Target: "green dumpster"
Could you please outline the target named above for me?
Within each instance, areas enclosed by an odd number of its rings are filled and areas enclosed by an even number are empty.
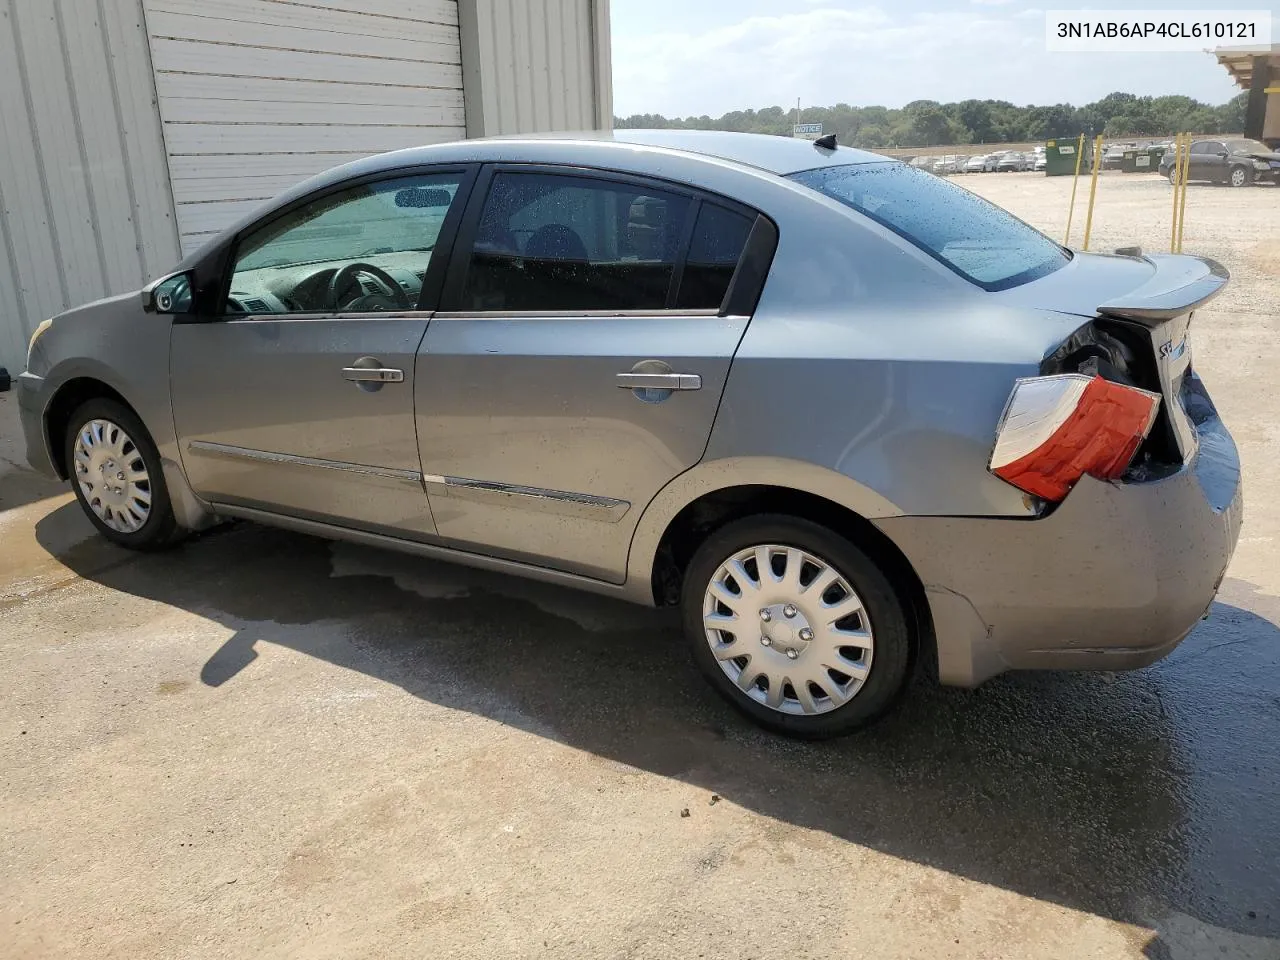
[[[1160,162],[1168,148],[1164,145],[1150,145],[1144,152],[1140,152],[1136,161],[1136,168],[1138,172],[1158,172]]]
[[[1074,139],[1052,139],[1046,141],[1045,148],[1046,165],[1045,172],[1047,176],[1073,175],[1076,169],[1078,141]],[[1084,155],[1080,162],[1081,172],[1087,172],[1090,168],[1092,149],[1092,142],[1086,139],[1084,143]]]
[[[1133,173],[1138,171],[1137,161],[1139,154],[1138,149],[1126,149],[1122,151],[1121,160],[1121,172]],[[1149,157],[1144,153],[1143,155],[1149,163]]]

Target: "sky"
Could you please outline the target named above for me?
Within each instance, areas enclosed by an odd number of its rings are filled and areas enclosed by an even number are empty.
[[[654,112],[669,116],[719,116],[731,110],[797,103],[826,106],[838,103],[899,107],[914,100],[1004,99],[1017,104],[1089,103],[1115,90],[1148,95],[1182,94],[1216,105],[1241,92],[1210,53],[1046,53],[1044,9],[1270,9],[1280,30],[1280,0],[1095,0],[1091,3],[1035,0],[622,0],[611,0],[615,116]]]

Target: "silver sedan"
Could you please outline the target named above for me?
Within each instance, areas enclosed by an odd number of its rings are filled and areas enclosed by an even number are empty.
[[[1173,649],[1210,604],[1236,542],[1241,516],[1238,454],[1191,363],[1191,314],[1222,289],[1228,275],[1214,262],[1183,256],[1113,257],[1073,252],[961,188],[896,161],[820,141],[681,131],[623,131],[595,138],[532,138],[452,143],[372,157],[310,179],[228,230],[143,291],[68,311],[37,330],[18,387],[31,464],[69,482],[101,535],[129,548],[156,549],[231,517],[524,575],[651,605],[679,605],[693,659],[714,687],[759,723],[796,736],[842,734],[885,713],[917,670],[965,687],[1012,668],[1122,669],[1147,665]]]

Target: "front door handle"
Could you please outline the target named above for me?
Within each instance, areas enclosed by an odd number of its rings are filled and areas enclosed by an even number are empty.
[[[619,388],[635,390],[644,389],[672,391],[693,391],[700,390],[702,386],[702,379],[698,374],[627,372],[616,374],[616,384]]]
[[[355,383],[360,390],[370,393],[380,391],[387,383],[402,383],[405,379],[403,369],[389,368],[379,359],[369,356],[358,358],[351,366],[342,368],[342,374],[344,379]]]
[[[404,382],[404,371],[400,369],[379,367],[375,368],[353,367],[345,367],[342,371],[345,380],[356,382],[394,383]]]

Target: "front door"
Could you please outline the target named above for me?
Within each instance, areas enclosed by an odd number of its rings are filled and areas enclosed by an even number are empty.
[[[664,485],[702,458],[736,348],[749,322],[746,285],[763,283],[763,271],[742,271],[740,296],[726,296],[757,219],[755,213],[678,188],[615,175],[513,167],[485,171],[455,249],[441,311],[433,319],[418,358],[415,392],[422,467],[440,536],[462,549],[544,565],[614,582],[623,580],[631,535],[645,507]]]
[[[302,203],[245,234],[237,246],[224,315],[176,324],[172,337],[171,372],[174,415],[185,471],[196,493],[211,502],[265,510],[406,536],[429,538],[436,532],[421,479],[414,423],[415,358],[430,316],[419,308],[442,225],[467,176],[459,171],[397,177],[340,189]],[[443,279],[443,256],[433,275]]]
[[[1225,178],[1226,169],[1225,162],[1218,154],[1226,149],[1223,143],[1215,141],[1202,141],[1190,145],[1188,179],[1201,180],[1221,180]]]

